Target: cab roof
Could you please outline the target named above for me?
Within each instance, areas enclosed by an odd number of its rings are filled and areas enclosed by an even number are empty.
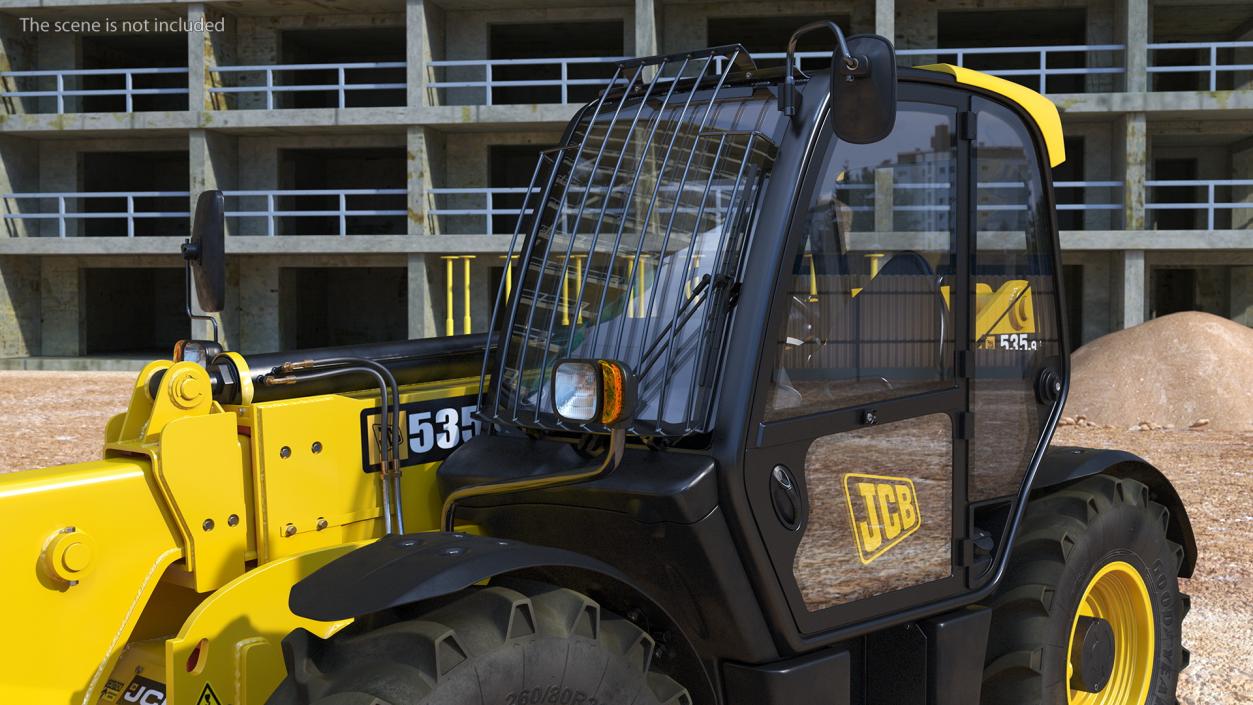
[[[1065,151],[1060,117],[1056,105],[1046,97],[1019,84],[991,75],[963,67],[946,64],[931,64],[913,68],[950,75],[958,83],[978,87],[1001,95],[1015,103],[1025,110],[1036,124],[1043,138],[1051,167],[1056,167],[1065,161]]]

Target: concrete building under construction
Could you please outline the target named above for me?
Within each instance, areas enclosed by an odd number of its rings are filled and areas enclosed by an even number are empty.
[[[1068,161],[1055,172],[1072,329],[1075,342],[1180,310],[1203,310],[1253,325],[1253,11],[1247,0],[791,0],[771,3],[686,0],[393,0],[180,2],[7,0],[0,16],[0,368],[130,367],[188,334],[179,245],[187,234],[190,204],[205,188],[227,193],[230,295],[221,322],[228,346],[250,352],[483,331],[507,264],[503,256],[539,150],[555,144],[578,105],[594,97],[620,58],[742,42],[760,63],[778,61],[792,30],[811,19],[834,18],[852,33],[876,33],[895,39],[901,64],[957,63],[1008,77],[1050,95],[1062,109]],[[820,34],[800,49],[822,51]]]

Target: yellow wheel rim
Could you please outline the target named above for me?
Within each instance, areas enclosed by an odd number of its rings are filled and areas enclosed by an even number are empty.
[[[1117,561],[1105,565],[1090,581],[1081,599],[1073,621],[1068,644],[1072,645],[1067,664],[1068,705],[1143,705],[1148,699],[1153,672],[1155,645],[1155,633],[1152,603],[1147,587],[1138,570],[1127,562]],[[1073,647],[1079,617],[1101,618],[1110,623],[1114,637],[1114,659],[1110,680],[1098,694],[1068,688],[1078,655]]]

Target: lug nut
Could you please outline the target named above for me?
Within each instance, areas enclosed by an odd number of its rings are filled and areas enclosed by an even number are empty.
[[[291,448],[287,446],[281,447],[279,452],[280,458],[285,459],[289,458],[291,455]]]
[[[316,523],[316,529],[319,531],[326,529],[329,525],[328,521],[324,518],[319,518]]]
[[[210,518],[208,518],[203,521],[202,526],[203,531],[207,532],[214,530],[215,525],[214,521]]]
[[[323,444],[319,441],[314,441],[311,447],[311,452],[314,454],[319,454],[323,449]]]
[[[295,525],[290,523],[285,526],[283,533],[285,537],[291,537],[297,533],[297,529]]]
[[[229,527],[234,527],[238,525],[239,521],[239,516],[236,514],[230,514],[227,521]]]

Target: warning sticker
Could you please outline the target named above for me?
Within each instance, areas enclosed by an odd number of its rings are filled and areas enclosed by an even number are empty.
[[[199,698],[196,702],[196,705],[222,705],[221,701],[216,695],[210,684],[206,683],[201,693]]]

